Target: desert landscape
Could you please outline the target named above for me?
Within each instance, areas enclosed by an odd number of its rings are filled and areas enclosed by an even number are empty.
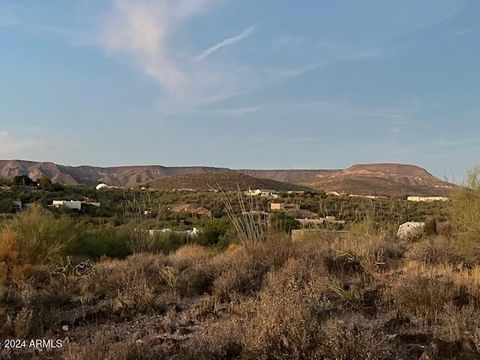
[[[45,174],[66,178],[63,172],[47,172],[68,167],[71,178],[81,178],[71,167],[20,162],[3,162],[0,207],[3,212],[0,235],[2,338],[5,342],[0,356],[6,359],[249,359],[425,359],[477,359],[480,347],[477,311],[480,295],[478,276],[479,199],[478,172],[471,172],[469,186],[456,186],[437,179],[421,168],[395,164],[362,165],[339,171],[312,171],[310,181],[300,172],[298,185],[273,180],[276,174],[295,180],[287,171],[267,171],[268,178],[255,178],[240,171],[194,168],[174,171],[130,188],[110,185],[136,177],[135,171],[152,174],[147,167],[96,170],[117,175],[119,179],[106,178],[100,186],[54,182]],[[11,346],[8,339],[44,339],[60,342],[61,346],[29,347],[28,343]],[[347,193],[346,184],[358,184],[359,194]],[[310,185],[315,183],[332,185],[326,192]],[[383,195],[361,194],[368,187]],[[401,232],[403,224],[421,224]],[[271,188],[252,191],[253,186],[267,186]],[[331,182],[337,176],[343,180]]]
[[[324,0],[320,1],[268,0],[0,0],[0,360],[480,360],[480,0]]]

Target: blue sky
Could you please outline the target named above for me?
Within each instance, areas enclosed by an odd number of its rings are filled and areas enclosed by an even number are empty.
[[[480,162],[480,2],[475,0],[303,0],[75,0],[0,0],[0,158],[51,161],[71,165],[124,165],[128,164],[207,165],[237,168],[343,168],[355,163],[380,162],[401,162],[422,165],[439,177],[462,179],[466,170]]]

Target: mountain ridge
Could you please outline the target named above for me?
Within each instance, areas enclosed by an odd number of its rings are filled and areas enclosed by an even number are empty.
[[[269,184],[281,189],[298,189],[298,184],[302,187],[326,191],[334,191],[362,195],[376,195],[399,196],[411,195],[438,196],[446,196],[455,186],[437,178],[423,168],[415,165],[391,163],[357,164],[345,169],[276,169],[264,170],[244,169],[234,170],[222,167],[192,166],[135,165],[106,167],[85,165],[79,166],[58,165],[52,162],[40,162],[21,160],[0,160],[0,178],[10,179],[18,175],[27,175],[34,179],[46,176],[50,178],[55,182],[72,185],[94,185],[101,182],[114,186],[125,187],[135,187],[139,185],[157,182],[158,186],[172,188],[178,183],[177,188],[187,187],[180,184],[194,184],[199,188],[204,188],[207,183],[210,187],[215,181],[231,185],[233,173],[243,180],[242,185],[268,185],[257,180],[269,180],[277,182]],[[218,175],[216,180],[211,173]],[[242,175],[250,177],[245,179]]]

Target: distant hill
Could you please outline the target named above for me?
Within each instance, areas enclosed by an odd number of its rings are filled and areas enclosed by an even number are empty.
[[[290,183],[299,183],[336,172],[340,170],[299,170],[295,169],[283,170],[256,170],[242,169],[237,171],[250,176],[285,182]]]
[[[74,185],[83,184],[94,185],[101,181],[109,185],[123,187],[135,187],[141,184],[151,183],[160,188],[185,188],[206,189],[217,184],[226,189],[236,189],[238,184],[245,188],[266,188],[280,190],[294,190],[294,184],[319,190],[345,192],[350,194],[400,196],[410,195],[433,196],[447,196],[454,186],[435,177],[419,166],[396,164],[359,164],[343,170],[233,170],[225,168],[196,166],[184,167],[167,167],[158,165],[105,167],[83,166],[76,167],[59,165],[49,162],[37,162],[17,160],[0,160],[0,178],[10,179],[18,175],[28,175],[34,179],[46,176],[59,183]]]
[[[343,192],[351,194],[368,195],[403,196],[409,195],[430,196],[447,196],[455,186],[439,179],[435,177],[421,167],[401,164],[384,163],[382,164],[365,164],[355,165],[347,169],[335,172],[309,180],[303,182],[304,185],[320,190]]]
[[[95,185],[102,182],[112,186],[127,187],[134,187],[140,184],[145,184],[160,178],[176,175],[187,174],[196,174],[216,172],[222,172],[228,170],[224,168],[204,167],[200,166],[184,167],[166,167],[157,165],[135,166],[105,167],[81,166],[76,167],[59,165],[49,162],[35,162],[19,160],[0,160],[0,178],[10,179],[18,175],[28,175],[33,179],[37,179],[42,176],[46,176],[50,178],[55,182],[72,185],[86,184],[87,185]]]
[[[307,187],[298,185],[290,184],[273,180],[257,178],[234,171],[221,172],[198,174],[189,174],[166,177],[159,179],[149,184],[153,188],[168,190],[179,189],[209,190],[213,188],[227,191],[241,189],[239,190],[258,189],[267,189],[280,191],[299,190],[307,190]]]

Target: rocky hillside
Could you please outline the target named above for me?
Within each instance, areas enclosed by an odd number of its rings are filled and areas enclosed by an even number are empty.
[[[28,175],[35,180],[44,175],[50,178],[55,182],[74,185],[79,184],[85,184],[94,185],[101,181],[109,185],[123,187],[133,187],[143,184],[151,183],[160,188],[186,188],[205,189],[218,184],[227,189],[237,188],[237,183],[246,188],[267,188],[281,190],[291,190],[295,184],[319,190],[345,192],[350,194],[371,195],[403,196],[407,195],[446,196],[454,186],[433,176],[424,169],[417,166],[398,164],[368,164],[356,165],[344,170],[232,170],[225,168],[195,166],[191,167],[168,167],[156,165],[107,167],[80,166],[76,167],[59,165],[49,162],[37,162],[13,160],[0,161],[0,178],[10,179],[18,175]]]
[[[327,191],[332,191],[345,192],[350,194],[369,195],[404,196],[409,195],[432,196],[447,196],[454,187],[454,185],[438,179],[421,167],[410,165],[383,163],[385,164],[366,164],[356,165],[344,170],[338,171],[303,182],[306,186]]]
[[[104,167],[82,166],[75,167],[59,165],[48,162],[37,162],[13,160],[0,161],[0,178],[10,179],[18,175],[28,175],[33,179],[37,179],[42,176],[46,176],[50,178],[55,182],[72,185],[84,184],[93,185],[102,182],[112,186],[129,187],[134,187],[140,184],[145,184],[160,178],[177,175],[186,174],[196,174],[218,172],[222,172],[228,170],[223,168],[205,167],[168,167],[155,165],[139,166]]]

